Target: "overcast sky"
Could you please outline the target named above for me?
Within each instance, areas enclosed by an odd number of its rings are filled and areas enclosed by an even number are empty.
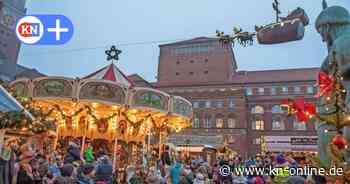
[[[63,14],[71,19],[75,27],[75,32],[73,38],[68,44],[61,46],[22,46],[19,59],[19,63],[28,67],[35,68],[39,71],[48,75],[54,75],[72,77],[82,77],[110,63],[106,59],[104,52],[110,45],[115,44],[123,51],[118,65],[127,75],[137,73],[151,82],[156,79],[159,51],[158,44],[169,43],[164,41],[182,40],[203,36],[214,37],[216,28],[230,33],[233,26],[240,25],[243,29],[253,31],[255,25],[269,24],[275,19],[271,4],[273,0],[138,0],[51,0],[47,1],[37,0],[27,0],[28,14]],[[239,70],[257,70],[311,67],[319,67],[326,54],[326,49],[314,27],[315,18],[322,9],[321,0],[280,0],[283,16],[299,6],[305,9],[309,16],[311,24],[307,27],[304,39],[300,41],[276,45],[257,45],[243,48],[236,44],[234,50]],[[350,10],[350,0],[328,0],[328,5],[341,5]]]

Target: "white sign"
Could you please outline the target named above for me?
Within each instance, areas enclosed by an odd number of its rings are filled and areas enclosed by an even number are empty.
[[[299,151],[311,151],[315,152],[318,151],[317,140],[317,136],[265,136],[267,150],[269,151],[276,152],[280,152]]]

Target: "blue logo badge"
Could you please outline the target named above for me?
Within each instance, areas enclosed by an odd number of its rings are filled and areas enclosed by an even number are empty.
[[[72,22],[64,15],[29,15],[21,18],[17,23],[15,32],[16,32],[17,37],[22,43],[34,45],[34,44],[39,45],[61,45],[66,43],[72,38],[74,30]]]

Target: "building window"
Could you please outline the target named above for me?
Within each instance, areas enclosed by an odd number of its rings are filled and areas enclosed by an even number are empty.
[[[179,74],[180,76],[179,72],[176,72],[177,77]]]
[[[198,101],[194,101],[193,104],[194,109],[195,108],[199,108],[199,102]]]
[[[211,102],[210,101],[206,101],[205,103],[205,107],[208,108],[212,107],[211,106]]]
[[[234,136],[230,135],[232,136],[229,136],[228,141],[229,144],[233,144],[235,141]]]
[[[200,128],[200,120],[197,116],[196,118],[195,116],[194,121],[193,127],[196,128]]]
[[[211,128],[210,116],[208,115],[206,115],[204,121],[204,128]]]
[[[190,63],[194,63],[194,61],[192,60],[190,60]]]
[[[313,94],[314,92],[314,87],[312,86],[308,86],[307,89],[307,93],[309,94]]]
[[[227,123],[229,124],[227,125],[229,129],[230,128],[236,128],[236,122],[234,118],[229,118]]]
[[[253,94],[253,92],[252,88],[246,88],[246,95],[249,96]]]
[[[205,59],[204,62],[207,63],[208,63],[208,59]]]
[[[230,99],[229,102],[229,107],[230,109],[234,109],[235,107],[234,99]]]
[[[261,141],[260,142],[260,138],[257,138],[253,139],[253,144],[258,145],[259,145]]]
[[[178,62],[177,60],[176,64],[180,64],[179,60]]]
[[[284,86],[282,88],[282,93],[287,94],[288,94],[288,87]]]
[[[208,74],[208,71],[204,71],[204,74]]]
[[[271,95],[276,95],[276,87],[271,87],[270,90]]]
[[[271,109],[271,112],[275,114],[283,113],[283,111],[280,105],[273,105]]]
[[[258,88],[258,93],[261,95],[265,94],[264,93],[264,88]]]
[[[199,101],[199,108],[205,108],[206,104],[206,102],[204,101]]]
[[[300,86],[295,86],[294,89],[294,93],[296,94],[300,94],[301,93],[301,89]]]
[[[251,113],[254,114],[263,114],[264,112],[264,108],[262,106],[258,105],[254,106],[251,110]]]
[[[252,124],[252,129],[255,130],[264,130],[264,120],[260,119],[260,118],[256,119],[255,119]]]
[[[304,122],[299,122],[295,119],[293,122],[293,126],[294,130],[306,130],[306,123]]]
[[[284,122],[281,118],[282,117],[274,117],[272,123],[272,130],[283,130],[285,129]]]
[[[223,108],[223,103],[225,103],[221,100],[216,100],[218,101],[214,101],[213,106],[215,108]]]
[[[224,122],[222,118],[217,118],[216,121],[216,128],[224,128]]]
[[[195,73],[193,72],[189,72],[190,75],[193,75]]]

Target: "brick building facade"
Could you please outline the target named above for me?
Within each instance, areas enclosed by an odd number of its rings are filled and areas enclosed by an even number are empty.
[[[223,47],[218,39],[212,38],[199,37],[194,39],[160,46],[160,53],[158,71],[158,80],[154,85],[159,89],[168,93],[185,97],[193,103],[194,115],[192,128],[184,130],[181,134],[189,135],[208,136],[208,143],[211,135],[221,135],[225,137],[231,149],[245,156],[261,152],[261,137],[266,135],[269,139],[280,138],[290,140],[294,137],[305,138],[315,137],[316,133],[314,125],[297,122],[293,117],[288,117],[282,111],[279,105],[282,99],[304,96],[307,101],[314,102],[315,85],[318,68],[309,68],[278,70],[254,71],[237,71],[237,65],[232,48]],[[285,151],[298,151],[287,140],[289,147]],[[274,150],[273,146],[278,144],[268,142],[269,148]],[[311,145],[310,152],[316,145]],[[303,149],[308,150],[307,146]]]

